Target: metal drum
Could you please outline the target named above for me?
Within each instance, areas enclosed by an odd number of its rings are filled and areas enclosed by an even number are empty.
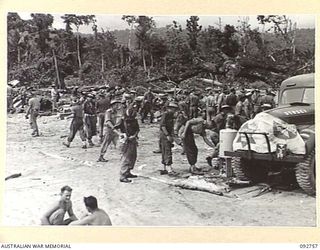
[[[233,140],[235,139],[237,132],[237,130],[236,130],[228,128],[226,129],[224,129],[220,130],[219,147],[219,157],[225,157],[224,152],[227,151],[233,151]]]

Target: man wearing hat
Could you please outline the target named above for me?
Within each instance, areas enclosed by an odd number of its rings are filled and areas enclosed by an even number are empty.
[[[226,86],[225,86],[221,92],[220,94],[219,92],[217,103],[217,113],[218,115],[221,111],[221,107],[224,105],[226,105],[226,97],[228,93],[228,90]]]
[[[81,139],[82,143],[82,148],[85,149],[87,148],[86,142],[86,138],[83,126],[83,108],[80,99],[76,98],[75,100],[74,98],[71,108],[71,115],[67,118],[72,118],[72,120],[70,126],[70,130],[69,135],[66,142],[62,142],[66,147],[70,147],[70,145],[74,138],[77,132],[79,131],[79,135]]]
[[[94,99],[94,95],[90,93],[91,94],[88,94],[86,99],[83,104],[84,116],[84,126],[86,134],[87,139],[88,139],[89,146],[94,146],[93,142],[92,141],[92,137],[96,135],[96,125],[97,121],[96,110],[96,105],[93,99]]]
[[[262,101],[262,97],[260,93],[260,90],[259,89],[255,89],[253,94],[251,98],[252,99],[253,107],[253,117],[257,114],[261,112],[262,111],[261,109]]]
[[[144,120],[150,112],[150,123],[154,122],[153,121],[153,109],[154,101],[155,97],[151,90],[151,87],[149,87],[147,91],[144,95],[144,97],[141,110],[141,122],[144,123]]]
[[[186,122],[185,128],[181,136],[183,143],[185,147],[185,151],[190,168],[189,171],[194,174],[204,174],[201,172],[201,168],[196,167],[198,153],[198,149],[195,142],[194,135],[192,128],[195,127],[200,130],[203,137],[207,136],[206,135],[206,129],[212,130],[210,135],[211,143],[215,145],[214,149],[210,155],[206,159],[209,165],[212,166],[211,162],[212,158],[216,155],[218,147],[219,137],[219,131],[225,128],[227,123],[227,119],[228,115],[232,113],[232,108],[228,105],[223,105],[221,108],[221,112],[214,117],[210,120],[205,120],[201,118],[192,119]]]
[[[261,105],[261,107],[262,111],[266,111],[267,110],[272,109],[272,105],[268,103],[265,103]]]
[[[105,95],[104,93],[100,93],[99,95],[99,99],[97,101],[97,106],[96,104],[97,109],[98,119],[99,137],[100,139],[99,143],[101,144],[103,141],[104,131],[105,113],[110,107],[110,102],[111,102],[109,94]]]
[[[39,135],[39,131],[37,123],[37,118],[39,114],[40,108],[40,103],[41,99],[38,94],[38,92],[33,92],[33,96],[28,102],[28,106],[25,117],[27,120],[30,113],[30,124],[31,128],[33,131],[31,135],[34,137],[40,136]]]
[[[138,176],[131,173],[131,171],[134,167],[137,157],[137,138],[140,131],[138,121],[136,118],[137,112],[137,105],[131,103],[126,109],[124,114],[120,122],[119,126],[118,126],[121,132],[120,139],[121,161],[120,178],[120,182],[129,183],[131,182],[130,178],[135,178]]]
[[[275,108],[275,100],[274,102],[275,93],[271,90],[273,89],[268,89],[266,95],[261,99],[261,103],[262,105],[265,104],[270,104],[271,106],[271,108]]]
[[[116,139],[117,141],[118,133],[116,132],[117,124],[117,105],[122,103],[121,102],[120,100],[113,99],[110,104],[111,106],[106,112],[105,118],[106,130],[104,138],[101,146],[100,155],[98,159],[98,162],[107,162],[107,161],[104,157],[105,153],[106,153],[108,148],[112,141],[115,145]]]
[[[232,114],[233,110],[229,105],[223,105],[221,108],[221,109],[220,113],[216,115],[213,119],[213,121],[215,125],[215,130],[219,135],[220,130],[225,128],[226,126],[227,120],[227,116],[228,114]]]
[[[131,94],[125,92],[123,95],[122,100],[122,101],[125,105],[125,107],[130,107],[128,106],[132,103],[133,99]]]
[[[246,114],[244,110],[244,102],[246,98],[245,95],[241,94],[240,94],[238,98],[239,100],[236,105],[235,110],[235,115],[237,115],[241,116],[245,118],[246,116]]]
[[[235,88],[231,87],[233,88],[230,88],[230,92],[226,97],[226,105],[228,105],[232,108],[234,109],[237,103],[237,97]]]
[[[215,109],[216,105],[215,98],[213,94],[213,91],[211,90],[210,89],[209,94],[206,100],[206,113],[207,121],[211,121],[212,119],[215,115],[216,111]]]
[[[190,118],[195,118],[199,115],[198,114],[199,99],[198,96],[193,92],[195,91],[192,91],[189,96],[189,102],[190,110],[189,112]]]
[[[160,142],[161,146],[162,162],[164,169],[165,170],[160,171],[160,174],[173,174],[174,172],[171,165],[172,165],[172,148],[173,144],[174,128],[174,114],[178,107],[178,105],[172,102],[170,102],[167,107],[167,109],[163,114],[161,118],[160,125]]]
[[[245,101],[243,102],[243,106],[246,118],[248,120],[253,118],[253,105],[251,97],[253,92],[249,91],[245,94]]]

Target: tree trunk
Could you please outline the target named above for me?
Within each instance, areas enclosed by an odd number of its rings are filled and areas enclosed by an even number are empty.
[[[128,47],[130,51],[131,49],[131,38],[133,26],[133,24],[132,22],[130,29],[128,43]]]
[[[101,69],[102,74],[104,72],[105,64],[104,57],[104,53],[102,53],[101,58],[101,66],[102,64]]]
[[[77,52],[78,60],[79,68],[83,67],[82,66],[80,54],[80,38],[79,33],[77,28]]]
[[[263,24],[262,32],[261,33],[262,44],[264,47],[265,43],[265,24]]]
[[[150,52],[151,66],[152,69],[154,66],[154,62],[152,53]]]
[[[21,51],[19,45],[17,48],[18,56],[17,54],[18,58],[17,57],[18,60],[18,67],[20,67],[21,59]]]
[[[55,67],[57,79],[58,84],[58,88],[59,88],[63,87],[61,85],[59,72],[58,67],[57,59],[55,53],[54,49],[53,51],[52,49],[53,56]]]
[[[142,57],[143,63],[144,71],[147,72],[147,70],[145,58],[145,51],[146,50],[142,49]]]

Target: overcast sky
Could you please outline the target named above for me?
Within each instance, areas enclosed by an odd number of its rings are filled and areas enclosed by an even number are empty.
[[[99,29],[102,28],[105,30],[113,30],[117,29],[119,30],[129,28],[126,22],[121,19],[122,15],[96,15],[97,23]],[[297,23],[297,28],[315,28],[315,16],[311,15],[287,15],[292,21]],[[186,21],[190,16],[151,16],[154,18],[157,27],[164,27],[169,24],[174,20],[181,24],[184,29]],[[219,20],[219,16],[199,16],[199,22],[205,29],[209,25],[217,27]],[[246,16],[220,16],[221,18],[222,25],[230,24],[236,26],[239,20],[243,19]],[[53,27],[58,29],[65,28],[65,26],[61,17],[65,13],[59,14],[55,14],[49,13],[54,16],[54,20]],[[252,28],[256,28],[259,27],[257,20],[256,16],[249,16],[249,22]],[[91,26],[83,26],[80,28],[80,32],[85,33],[92,33]],[[23,19],[31,19],[30,13],[26,13],[18,12],[19,16]]]

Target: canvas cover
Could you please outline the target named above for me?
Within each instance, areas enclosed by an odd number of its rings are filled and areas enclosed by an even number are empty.
[[[286,144],[288,151],[294,154],[306,154],[305,144],[303,140],[299,134],[294,124],[289,124],[278,118],[271,115],[263,112],[256,115],[255,118],[244,123],[239,130],[233,142],[233,151],[242,150],[248,150],[248,145],[246,140],[245,135],[238,133],[241,132],[263,132],[267,133],[270,143],[271,149],[271,153],[276,151],[277,144]],[[268,148],[266,140],[264,135],[248,134],[251,148],[254,151],[258,153],[268,153]]]

